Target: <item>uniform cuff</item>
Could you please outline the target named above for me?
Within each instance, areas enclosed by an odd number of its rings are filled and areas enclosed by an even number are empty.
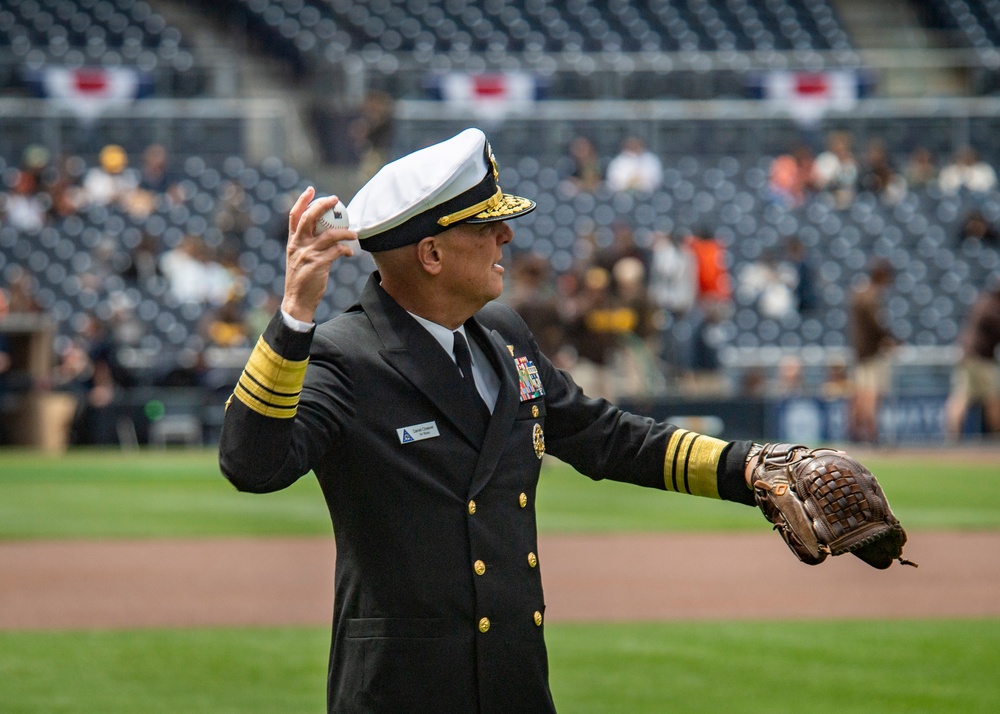
[[[753,492],[747,485],[745,475],[745,462],[753,441],[733,441],[726,447],[719,462],[718,480],[717,480],[719,496],[725,500],[741,503],[752,506],[756,505]]]
[[[308,359],[316,324],[302,323],[290,317],[288,318],[308,327],[307,331],[301,331],[289,325],[286,321],[284,312],[279,309],[266,328],[262,338],[277,354],[288,360],[303,360]]]
[[[314,327],[316,326],[314,322],[304,322],[293,317],[284,310],[280,310],[281,317],[285,325],[296,332],[303,333],[311,332]]]

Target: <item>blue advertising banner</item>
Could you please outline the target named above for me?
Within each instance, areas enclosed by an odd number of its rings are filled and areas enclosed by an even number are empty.
[[[774,427],[779,439],[786,442],[812,444],[823,442],[840,442],[849,440],[849,407],[846,400],[824,400],[813,398],[794,398],[781,401],[776,406]],[[879,425],[880,441],[884,443],[904,443],[922,441],[940,441],[945,438],[944,413],[945,395],[934,396],[893,397],[884,401],[879,411]],[[977,418],[979,414],[970,414],[970,422]]]

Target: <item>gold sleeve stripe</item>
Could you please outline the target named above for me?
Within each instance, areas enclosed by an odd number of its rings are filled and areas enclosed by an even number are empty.
[[[722,453],[727,445],[725,441],[704,435],[699,435],[699,438],[692,442],[685,468],[685,481],[688,492],[693,495],[718,499],[720,496],[718,490],[718,468]]]
[[[704,497],[719,498],[717,479],[717,471],[722,452],[728,442],[682,429],[678,429],[669,440],[665,456],[664,471],[664,479],[666,489]]]
[[[292,407],[296,406],[299,400],[300,393],[297,393],[288,395],[276,393],[260,384],[245,370],[239,381],[239,385],[248,392],[252,394],[263,402],[272,406],[287,407]]]
[[[668,442],[665,458],[664,471],[665,484],[667,489],[676,492],[680,490],[677,479],[678,471],[678,460],[681,453],[686,453],[687,447],[684,441],[689,440],[692,433],[683,429],[677,429]]]
[[[247,365],[247,369],[257,381],[271,391],[278,393],[291,394],[300,392],[309,360],[287,360],[276,353],[261,337],[251,355]]]
[[[252,410],[266,417],[281,418],[290,418],[294,417],[297,411],[297,403],[291,407],[275,406],[263,402],[253,394],[244,389],[243,384],[239,383],[234,391],[234,395],[238,400]]]
[[[234,395],[250,409],[268,417],[289,418],[295,416],[302,386],[304,381],[308,360],[287,360],[276,353],[261,337],[258,341],[241,376]]]

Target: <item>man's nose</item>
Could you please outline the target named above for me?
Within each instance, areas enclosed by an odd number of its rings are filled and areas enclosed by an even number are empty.
[[[497,244],[501,246],[506,244],[512,241],[514,233],[508,222],[502,221],[499,229],[497,233]]]

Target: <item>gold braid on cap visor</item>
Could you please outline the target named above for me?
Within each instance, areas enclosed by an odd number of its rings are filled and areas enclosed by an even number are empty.
[[[473,216],[481,212],[494,209],[502,202],[503,196],[502,189],[498,186],[495,194],[489,198],[474,205],[464,209],[442,217],[437,220],[438,224],[445,227]]]

